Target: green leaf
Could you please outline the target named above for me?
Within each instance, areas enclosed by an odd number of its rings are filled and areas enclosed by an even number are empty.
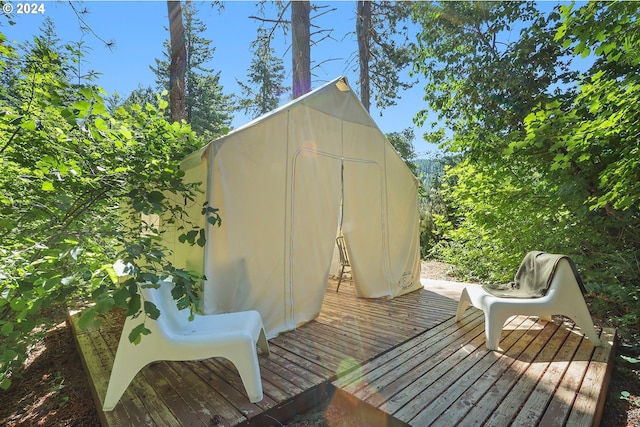
[[[107,130],[108,128],[108,126],[106,122],[103,118],[99,117],[95,119],[95,126],[98,130],[103,131]]]
[[[98,313],[105,313],[112,309],[115,305],[115,301],[113,298],[109,297],[103,297],[98,300],[95,307]]]
[[[14,327],[13,323],[9,322],[6,322],[0,329],[0,333],[6,336],[8,336],[14,331]]]
[[[142,323],[133,328],[128,336],[129,341],[134,344],[136,345],[140,343],[142,334],[143,335],[148,335],[152,332],[151,331],[145,327],[144,323]]]
[[[147,316],[154,320],[158,319],[159,315],[160,317],[160,312],[154,303],[150,301],[145,301],[144,304],[144,310]]]
[[[0,356],[0,361],[4,362],[8,362],[14,360],[18,356],[17,352],[11,349],[7,349],[3,351],[3,352]]]
[[[97,313],[95,309],[93,308],[87,308],[80,317],[79,322],[78,320],[78,325],[81,330],[84,330],[88,328],[94,324]]]
[[[145,272],[140,275],[142,281],[153,283],[157,283],[159,279],[159,278],[156,274]]]
[[[43,181],[41,189],[44,191],[54,191],[55,189],[53,183],[48,181]]]
[[[140,311],[141,307],[141,300],[140,295],[136,293],[136,294],[132,295],[128,303],[128,307],[126,315],[131,316],[136,314]]]
[[[629,363],[633,364],[640,363],[640,360],[632,357],[621,355],[620,354],[620,358]]]
[[[25,308],[27,304],[27,300],[25,298],[17,297],[13,299],[12,299],[10,303],[10,305],[11,309],[17,312],[21,311]]]
[[[207,218],[207,222],[212,225],[216,225],[220,226],[222,221],[220,216],[210,216],[208,217]]]
[[[129,297],[129,293],[127,289],[123,288],[119,288],[113,295],[113,298],[116,305],[118,307],[124,308],[127,307],[127,298]]]
[[[11,379],[10,379],[6,377],[2,377],[2,378],[0,381],[0,389],[5,390],[5,391],[9,389],[12,383]]]
[[[84,98],[88,99],[92,99],[96,95],[92,88],[88,87],[84,86],[86,87],[81,87],[78,91]]]
[[[84,101],[79,101],[72,104],[72,108],[76,109],[78,111],[77,115],[80,117],[84,117],[88,114],[91,107],[91,103],[88,101],[82,100]]]
[[[36,124],[34,120],[28,120],[21,123],[21,128],[32,131],[36,129]]]
[[[163,193],[159,191],[153,191],[148,194],[148,195],[147,199],[152,203],[157,203],[161,202],[165,198]]]
[[[199,232],[199,237],[197,241],[196,242],[199,247],[204,247],[206,242],[205,234],[205,230],[203,229],[202,228]]]

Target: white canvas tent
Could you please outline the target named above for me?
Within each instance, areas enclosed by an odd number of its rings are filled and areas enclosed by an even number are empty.
[[[339,78],[243,126],[187,157],[182,164],[189,182],[202,182],[203,195],[189,208],[197,218],[205,201],[218,209],[223,222],[220,228],[207,225],[206,248],[180,244],[172,231],[167,229],[163,237],[174,250],[173,261],[176,265],[205,273],[203,309],[207,314],[252,309],[260,311],[270,337],[313,319],[319,314],[328,281],[337,230],[343,234],[351,261],[353,284],[359,298],[394,297],[420,288],[419,271],[419,226],[417,181],[371,118],[343,78]]]

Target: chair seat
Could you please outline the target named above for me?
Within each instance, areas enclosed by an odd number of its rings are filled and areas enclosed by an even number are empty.
[[[145,300],[153,302],[160,311],[158,320],[145,320],[145,327],[150,330],[151,334],[143,336],[137,345],[130,342],[128,336],[133,329],[142,322],[143,317],[134,318],[130,316],[126,318],[110,377],[102,409],[107,412],[113,409],[138,372],[149,363],[163,360],[180,361],[199,360],[215,357],[222,357],[231,361],[237,369],[250,401],[257,402],[263,399],[261,378],[256,349],[256,345],[264,355],[269,355],[269,348],[261,316],[258,312],[253,310],[241,312],[206,315],[194,314],[194,320],[189,320],[190,314],[189,309],[178,310],[176,304],[171,295],[172,283],[162,282],[159,289],[140,289]]]
[[[464,313],[470,305],[483,310],[485,319],[485,327],[486,345],[489,350],[498,350],[502,330],[506,321],[512,316],[517,315],[537,316],[544,320],[550,320],[552,315],[563,315],[572,319],[580,329],[596,346],[600,345],[599,335],[596,331],[589,311],[573,271],[567,259],[560,259],[547,293],[543,296],[538,298],[508,298],[495,296],[480,286],[469,286],[464,289],[461,295],[456,315],[456,321],[460,321]]]

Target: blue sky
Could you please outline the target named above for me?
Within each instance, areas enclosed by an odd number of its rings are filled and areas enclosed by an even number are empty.
[[[116,42],[111,51],[93,35],[82,31],[77,17],[67,2],[44,1],[44,13],[32,14],[13,14],[14,26],[7,25],[6,19],[0,19],[0,29],[12,42],[30,40],[39,30],[45,17],[53,19],[61,42],[83,42],[89,49],[84,66],[101,73],[97,83],[109,93],[115,92],[125,97],[140,84],[154,86],[154,76],[148,65],[155,65],[154,59],[163,57],[163,40],[169,39],[166,1],[95,1],[73,2],[78,10],[88,9],[83,18],[95,33],[103,39]],[[220,11],[207,2],[197,3],[200,19],[208,26],[204,37],[211,39],[215,52],[211,67],[221,72],[221,80],[225,93],[240,93],[235,79],[244,81],[252,58],[250,44],[255,39],[258,22],[248,17],[257,13],[255,3],[246,1],[226,1],[224,10]],[[355,26],[355,3],[350,1],[313,2],[333,9],[317,22],[323,28],[333,28],[332,38],[312,48],[312,60],[318,62],[334,59],[313,70],[314,78],[312,87],[317,87],[341,75],[346,75],[355,90],[357,76],[353,59],[357,46],[353,33]],[[420,155],[436,151],[436,147],[423,142],[421,136],[424,130],[416,128],[412,120],[416,113],[425,107],[419,84],[415,89],[403,93],[398,105],[381,111],[372,106],[371,114],[383,132],[388,133],[412,127],[416,130],[415,150]],[[285,68],[290,69],[290,56],[281,30],[278,34],[277,55],[283,57]],[[251,119],[237,112],[232,126],[237,127]],[[13,2],[14,10],[18,2]]]

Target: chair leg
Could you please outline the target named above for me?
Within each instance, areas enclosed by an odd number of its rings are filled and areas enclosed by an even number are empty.
[[[345,266],[343,264],[341,270],[339,277],[339,280],[336,291],[337,293],[339,290],[339,288],[343,277],[344,271]]]
[[[576,302],[572,310],[571,310],[565,314],[572,319],[580,329],[582,333],[590,339],[594,346],[600,346],[602,345],[600,341],[599,336],[594,326],[593,322],[587,306],[583,299],[581,302]]]
[[[257,341],[257,347],[261,350],[261,354],[265,355],[269,355],[270,353],[268,342],[264,329],[261,329],[260,334]]]
[[[462,318],[464,313],[469,306],[470,304],[470,298],[468,292],[466,288],[464,288],[461,294],[456,314],[456,322],[459,322]]]
[[[489,350],[496,351],[499,349],[499,344],[503,330],[503,327],[506,321],[505,317],[492,312],[488,309],[484,310],[485,324],[485,330],[486,346]],[[507,319],[509,316],[507,314]]]
[[[118,351],[113,365],[103,405],[103,411],[112,411],[130,384],[138,373],[151,361],[141,359],[134,354],[125,355],[123,351]]]
[[[246,346],[242,345],[239,351],[234,352],[233,356],[229,359],[238,371],[250,402],[255,403],[261,401],[263,398],[263,393],[260,369],[257,356],[254,345],[249,342]]]

